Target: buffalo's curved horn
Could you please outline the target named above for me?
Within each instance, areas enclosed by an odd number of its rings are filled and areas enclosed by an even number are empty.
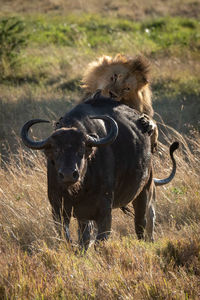
[[[169,183],[174,177],[176,173],[176,162],[173,155],[174,151],[179,148],[179,143],[177,142],[173,142],[175,143],[171,144],[170,149],[170,156],[172,161],[173,167],[170,175],[168,175],[170,176],[164,179],[161,179],[153,178],[155,185],[158,186],[164,185]]]
[[[109,122],[111,128],[110,131],[107,136],[106,136],[102,138],[96,138],[89,135],[88,136],[87,145],[96,147],[101,146],[103,146],[111,144],[114,142],[118,135],[118,126],[116,122],[113,118],[112,118],[108,116],[105,115],[101,116],[93,116],[89,118],[92,119],[101,119]]]
[[[35,150],[40,150],[45,148],[48,143],[49,139],[48,137],[47,139],[40,141],[35,141],[31,140],[28,136],[28,132],[31,126],[38,123],[48,123],[50,122],[45,120],[39,119],[32,119],[24,124],[21,130],[21,137],[24,144],[28,147]]]

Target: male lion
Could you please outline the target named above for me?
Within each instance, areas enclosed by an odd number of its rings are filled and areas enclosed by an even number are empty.
[[[143,113],[148,116],[147,119],[152,118],[154,113],[152,106],[151,91],[149,85],[149,64],[147,60],[140,56],[133,58],[118,54],[114,58],[109,56],[103,56],[94,62],[90,63],[83,76],[83,87],[88,95],[94,94],[97,90],[101,90],[101,94],[107,97],[114,98],[122,103]],[[157,146],[158,130],[156,125],[151,137],[152,143],[152,152],[156,149]]]

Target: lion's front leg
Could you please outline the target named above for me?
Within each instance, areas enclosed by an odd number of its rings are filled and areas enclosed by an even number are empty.
[[[144,114],[143,113],[139,119],[140,124],[142,125],[143,130],[144,134],[146,131],[151,137],[151,150],[153,154],[157,149],[158,135],[158,128],[154,120],[151,119],[148,115]]]

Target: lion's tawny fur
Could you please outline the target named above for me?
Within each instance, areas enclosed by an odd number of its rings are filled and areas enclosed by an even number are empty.
[[[114,57],[106,56],[104,55],[95,61],[90,63],[84,73],[82,81],[82,86],[85,90],[87,95],[93,95],[97,90],[101,90],[102,95],[113,98],[141,112],[152,118],[154,113],[152,105],[152,95],[149,83],[150,64],[144,57],[138,56],[134,58],[119,54]],[[152,151],[153,152],[157,149],[158,129],[156,125],[151,137]]]
[[[83,76],[83,81],[82,79],[83,87],[87,94],[93,94],[96,90],[100,89],[104,96],[113,97],[117,100],[131,107],[136,109],[142,113],[144,113],[151,117],[153,116],[152,100],[151,95],[151,90],[149,84],[149,65],[148,61],[144,58],[140,56],[133,58],[119,54],[114,57],[106,56],[105,55],[94,61],[90,63]]]

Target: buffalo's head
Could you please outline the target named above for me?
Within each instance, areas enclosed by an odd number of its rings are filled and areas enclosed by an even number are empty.
[[[92,148],[95,147],[105,146],[110,144],[114,142],[118,134],[118,127],[116,122],[111,118],[107,116],[95,116],[90,119],[102,119],[108,121],[110,124],[110,131],[105,137],[101,138],[96,137],[88,134],[74,127],[68,128],[63,127],[53,132],[47,139],[40,141],[35,141],[31,140],[28,136],[28,132],[31,126],[37,123],[49,122],[45,120],[36,119],[28,121],[23,127],[21,131],[21,136],[23,141],[26,146],[32,149],[37,150],[43,150],[49,161],[55,168],[59,182],[69,186],[81,181],[85,173],[87,165],[86,163],[88,158],[90,157],[93,151]]]

